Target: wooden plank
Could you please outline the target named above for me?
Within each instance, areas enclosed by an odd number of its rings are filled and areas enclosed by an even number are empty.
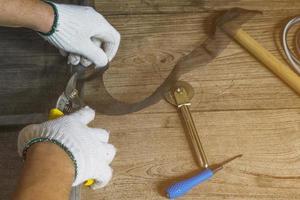
[[[256,198],[263,199],[273,198],[284,199],[299,199],[299,182],[297,176],[299,172],[299,152],[299,109],[286,109],[288,110],[242,111],[202,112],[193,113],[194,117],[210,161],[214,163],[225,159],[234,154],[243,153],[244,157],[230,165],[213,180],[193,191],[186,199],[221,199],[227,197],[239,199],[252,199]],[[140,113],[132,115],[115,117],[97,116],[96,122],[91,125],[99,128],[105,125],[111,132],[111,142],[115,144],[119,151],[113,165],[115,173],[113,180],[109,186],[104,189],[96,191],[85,191],[82,199],[162,199],[158,191],[165,186],[165,182],[169,183],[177,177],[196,171],[197,167],[193,160],[192,155],[185,137],[178,117],[173,108],[169,106],[169,113],[155,114],[146,114]],[[16,179],[21,167],[21,162],[16,153],[16,130],[7,130],[6,134],[1,135],[1,173],[4,180],[15,180],[8,185],[2,185],[1,199],[9,199],[8,197],[13,190]],[[254,190],[256,196],[252,195]]]
[[[191,108],[205,148],[211,163],[219,162],[242,152],[244,157],[229,165],[212,180],[192,191],[182,199],[206,199],[210,200],[229,199],[281,199],[299,199],[299,148],[299,97],[246,52],[233,42],[221,56],[209,65],[184,76],[182,80],[188,80],[195,88],[196,92]],[[108,1],[96,1],[97,9],[108,15],[123,15],[107,17],[122,34],[121,48],[105,77],[107,86],[115,97],[132,101],[140,99],[153,91],[177,60],[197,46],[205,37],[205,30],[203,24],[208,25],[206,18],[213,12],[194,12],[203,8],[182,6],[189,1],[149,1],[149,5],[144,5],[139,1],[121,1],[114,5]],[[163,195],[163,189],[173,181],[186,177],[198,171],[175,108],[164,101],[139,112],[123,116],[103,116],[98,114],[92,126],[105,128],[111,131],[111,141],[118,149],[118,154],[113,163],[114,175],[112,182],[105,188],[97,191],[85,190],[82,195],[83,199],[166,199]],[[210,9],[220,9],[240,5],[250,8],[267,10],[264,15],[256,17],[244,26],[249,33],[282,60],[277,48],[279,26],[286,17],[300,13],[292,7],[297,1],[258,1],[232,1],[227,4],[212,1]],[[159,8],[155,10],[151,5],[156,3]],[[90,91],[97,86],[90,84]]]
[[[212,0],[171,0],[173,1],[165,0],[131,0],[123,1],[125,0],[104,1],[96,0],[96,8],[102,13],[106,15],[134,14],[165,13],[180,13],[201,12],[215,10],[219,10],[226,9],[234,7],[242,7],[247,9],[264,10],[272,10],[281,11],[283,7],[286,10],[296,10],[300,7],[300,2],[296,0],[283,1],[273,0],[264,1],[256,0],[234,0],[230,1],[218,0],[210,1]]]
[[[46,110],[53,106],[55,101],[62,92],[68,76],[65,61],[54,48],[47,44],[35,33],[31,31],[23,29],[3,28],[0,29],[0,67],[1,71],[0,80],[0,93],[1,115],[11,115],[11,117],[16,124],[22,123],[23,119],[26,121],[27,119],[26,115],[34,113],[46,113]],[[12,118],[16,115],[21,115],[26,116],[22,119],[16,118]],[[1,125],[5,125],[6,120],[0,122]]]
[[[300,114],[299,109],[276,110],[200,112],[193,113],[202,141],[210,163],[221,162],[232,156],[242,153],[243,157],[229,165],[211,180],[190,192],[182,199],[222,199],[226,198],[235,199],[300,199],[299,169],[300,143],[299,133]],[[125,116],[113,117],[102,116],[98,115],[96,121],[92,125],[98,127],[104,126],[111,131],[111,142],[118,148],[118,153],[112,165],[114,169],[114,176],[112,181],[106,188],[95,191],[84,191],[83,199],[104,199],[108,200],[119,199],[166,199],[159,193],[171,182],[183,176],[190,175],[199,170],[194,160],[179,119],[175,109],[162,102],[169,109],[169,113],[139,113]]]
[[[206,199],[210,200],[221,199],[299,199],[299,158],[299,97],[282,83],[237,45],[232,43],[214,63],[184,76],[195,88],[196,94],[192,102],[192,111],[210,161],[215,163],[243,152],[244,157],[229,165],[212,180],[192,191],[185,199]],[[148,94],[159,84],[166,73],[179,58],[190,51],[205,38],[203,23],[207,25],[206,19],[213,11],[197,13],[203,8],[195,6],[183,6],[192,1],[152,1],[145,6],[138,1],[97,1],[97,8],[107,15],[122,15],[108,17],[122,34],[122,42],[120,50],[105,78],[107,85],[116,97],[135,101]],[[140,112],[123,116],[106,116],[98,115],[92,126],[107,128],[111,133],[111,141],[119,150],[113,166],[115,172],[112,182],[106,188],[95,191],[84,191],[82,199],[105,199],[109,200],[122,199],[165,199],[161,194],[164,188],[179,177],[189,175],[198,170],[193,158],[176,111],[171,105],[161,102]],[[299,13],[297,1],[258,1],[232,1],[226,4],[215,1],[206,5],[209,10],[241,5],[249,8],[266,9],[265,14],[254,19],[244,26],[247,31],[277,56],[280,57],[274,42],[274,30],[278,33],[280,23],[285,18]],[[13,180],[12,185],[1,188],[0,199],[7,199],[15,184],[14,178],[19,171],[21,164],[17,158],[15,146],[17,133],[12,130],[8,130],[0,139],[2,150],[0,170],[5,180]],[[154,3],[158,5],[159,10],[152,7]],[[91,83],[90,88],[91,96],[93,91]],[[127,16],[122,14],[137,14]]]

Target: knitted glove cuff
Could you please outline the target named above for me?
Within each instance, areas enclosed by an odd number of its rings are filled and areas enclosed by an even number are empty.
[[[46,33],[41,32],[37,32],[43,36],[50,36],[54,33],[55,33],[57,29],[59,16],[58,11],[56,6],[53,2],[47,1],[45,0],[44,2],[48,4],[53,8],[54,14],[54,21],[50,31]]]

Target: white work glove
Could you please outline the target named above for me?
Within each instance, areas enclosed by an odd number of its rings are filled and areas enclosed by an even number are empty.
[[[61,54],[65,56],[69,53],[68,62],[73,65],[81,64],[88,67],[92,62],[98,67],[104,67],[113,59],[117,52],[120,41],[120,35],[118,31],[107,22],[105,18],[91,7],[79,6],[73,5],[57,4],[52,2],[48,2],[53,8],[56,16],[54,22],[52,29],[49,33],[40,35],[60,50]]]
[[[89,179],[95,179],[97,184],[93,184],[94,189],[104,187],[110,180],[112,176],[112,170],[109,165],[112,161],[115,155],[116,151],[113,145],[108,144],[109,137],[109,133],[103,129],[91,128],[86,125],[93,120],[95,116],[95,111],[88,107],[85,107],[73,114],[40,124],[36,124],[30,125],[21,130],[18,139],[18,151],[21,156],[25,156],[27,151],[30,146],[38,142],[51,142],[56,144],[63,148],[73,161],[75,168],[75,174],[76,176],[72,186],[76,186],[84,182]]]

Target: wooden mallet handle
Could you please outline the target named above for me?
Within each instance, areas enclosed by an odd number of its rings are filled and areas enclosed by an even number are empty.
[[[288,65],[284,63],[279,60],[272,54],[261,45],[246,32],[239,28],[235,31],[233,32],[229,31],[229,32],[226,31],[229,35],[235,39],[238,43],[246,49],[268,68],[270,70],[282,80],[295,91],[299,94],[300,94],[300,78]]]

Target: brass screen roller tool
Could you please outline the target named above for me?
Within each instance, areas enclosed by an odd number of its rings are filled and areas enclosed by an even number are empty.
[[[180,197],[184,195],[193,188],[202,183],[208,180],[213,177],[215,173],[222,169],[225,164],[233,160],[242,156],[241,154],[233,157],[220,164],[209,166],[207,159],[197,131],[196,127],[189,108],[191,104],[190,100],[191,100],[194,95],[194,91],[191,85],[187,83],[182,81],[178,81],[165,95],[165,99],[170,103],[176,106],[178,109],[182,119],[186,127],[188,134],[190,138],[195,152],[197,157],[198,162],[204,170],[194,176],[184,180],[175,183],[168,187],[166,191],[167,197],[170,199],[174,199]]]
[[[165,98],[168,102],[177,107],[184,123],[189,136],[192,143],[195,154],[196,154],[198,163],[204,168],[208,168],[209,164],[206,156],[200,139],[193,119],[190,111],[189,107],[191,104],[190,100],[191,100],[194,95],[194,91],[191,85],[186,82],[180,81],[178,81],[170,91],[165,94]]]

